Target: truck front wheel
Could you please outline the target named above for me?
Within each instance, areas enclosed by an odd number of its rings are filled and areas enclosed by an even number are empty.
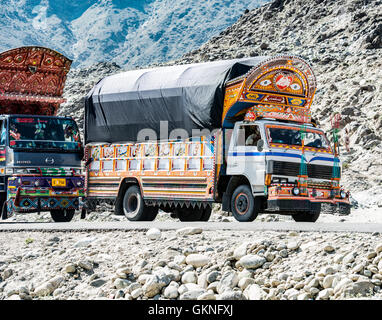
[[[297,214],[293,214],[292,216],[295,221],[298,222],[316,222],[320,215],[320,211],[314,211],[310,212],[302,212]]]
[[[55,210],[50,210],[51,216],[54,222],[70,222],[72,219],[75,213],[75,210],[73,209],[66,209],[62,210],[59,209]]]
[[[133,221],[152,221],[155,219],[158,212],[158,207],[152,207],[146,206],[141,195],[139,188],[135,185],[128,187],[125,193],[122,204],[123,206],[123,210],[124,214],[128,220]]]
[[[232,195],[231,200],[231,207],[234,218],[238,221],[243,222],[250,222],[256,219],[260,209],[260,202],[255,199],[252,194],[251,188],[247,185],[239,185],[235,190]]]

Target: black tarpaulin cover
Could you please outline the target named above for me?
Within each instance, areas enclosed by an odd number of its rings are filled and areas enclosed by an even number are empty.
[[[157,139],[166,139],[173,129],[184,129],[191,138],[193,129],[207,129],[212,130],[221,127],[224,97],[224,83],[246,73],[254,66],[269,58],[267,57],[248,58],[183,65],[129,71],[107,77],[102,80],[94,86],[85,99],[85,143],[100,142],[131,142],[138,141],[138,133],[143,129],[151,129],[149,133],[155,133]],[[163,129],[163,125],[160,133],[160,121],[167,121],[168,131]]]

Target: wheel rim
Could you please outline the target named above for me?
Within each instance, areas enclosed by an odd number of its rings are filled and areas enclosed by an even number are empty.
[[[140,201],[141,201],[140,197],[136,194],[130,194],[130,195],[124,198],[124,211],[125,215],[129,218],[134,218],[138,211],[140,206]]]
[[[245,215],[247,212],[249,208],[249,200],[248,196],[244,193],[239,193],[241,194],[238,194],[235,200],[235,206],[236,210],[239,215]]]

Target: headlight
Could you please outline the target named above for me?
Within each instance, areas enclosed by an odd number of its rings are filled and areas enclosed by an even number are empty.
[[[340,197],[343,199],[345,199],[347,195],[345,191],[343,190],[341,190],[340,193]]]
[[[300,193],[300,191],[298,187],[294,187],[292,190],[293,195],[298,196]]]
[[[14,173],[19,174],[27,174],[29,173],[28,169],[24,168],[16,168],[18,169],[14,169]]]
[[[38,180],[37,179],[34,183],[36,187],[40,186],[40,181]]]

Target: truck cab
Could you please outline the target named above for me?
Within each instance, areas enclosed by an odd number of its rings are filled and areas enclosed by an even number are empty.
[[[15,212],[25,213],[30,212],[50,211],[54,220],[62,220],[73,216],[74,210],[79,209],[80,199],[83,195],[84,182],[81,173],[81,160],[83,156],[83,149],[76,123],[72,118],[51,116],[17,115],[1,115],[0,120],[1,129],[0,152],[0,193],[1,205],[3,218],[7,218]]]
[[[317,219],[323,202],[346,211],[348,208],[348,194],[341,188],[337,193],[333,193],[333,182],[341,176],[335,175],[338,167],[340,173],[340,160],[335,157],[334,150],[324,132],[312,124],[300,124],[277,121],[273,119],[262,119],[251,122],[242,121],[235,123],[230,142],[226,164],[226,175],[232,177],[230,181],[237,181],[239,176],[246,181],[256,206],[251,212],[254,216],[261,212],[273,212],[281,214],[291,214],[296,220],[307,221]],[[231,198],[226,198],[225,209],[231,211],[240,218],[249,219],[245,215],[250,215],[250,203],[251,198],[244,192],[232,195],[236,192],[232,189]],[[306,188],[301,187],[302,175],[305,179]]]

